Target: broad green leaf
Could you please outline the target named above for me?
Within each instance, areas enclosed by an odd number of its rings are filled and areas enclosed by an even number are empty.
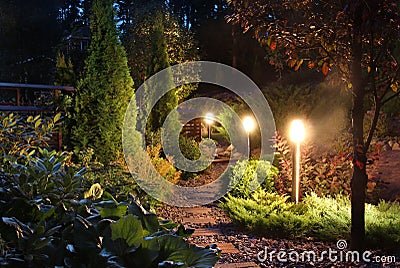
[[[203,248],[188,244],[187,242],[180,237],[175,236],[171,235],[165,235],[157,238],[160,244],[160,254],[161,260],[166,260],[176,262],[181,262],[185,263],[185,266],[192,267],[213,267],[218,260],[218,254],[214,250],[210,249]]]
[[[181,261],[185,263],[188,267],[205,268],[209,268],[213,267],[218,260],[218,254],[213,250],[200,247],[194,245],[190,245],[187,249],[177,251],[170,255],[168,259],[177,262]]]
[[[115,222],[110,224],[111,232],[111,238],[113,241],[119,238],[121,238],[127,243],[129,247],[139,247],[143,241],[143,229],[140,220],[136,219],[133,215],[128,215]]]
[[[148,215],[143,215],[142,219],[143,231],[143,235],[146,236],[150,236],[150,235],[159,231],[160,226],[157,215],[153,214],[146,214]]]
[[[99,212],[101,216],[101,218],[117,217],[120,218],[125,215],[127,210],[127,206],[124,204],[120,204],[118,205],[117,205],[113,208],[107,207],[103,207],[99,208]]]
[[[168,234],[157,237],[158,242],[159,240],[160,248],[160,255],[162,258],[162,260],[168,260],[168,257],[177,251],[183,250],[187,248],[188,248],[188,242],[184,241],[182,237],[180,237],[173,235]]]
[[[145,238],[142,243],[140,248],[138,250],[131,254],[129,254],[129,261],[134,264],[134,267],[151,267],[151,264],[158,258],[160,249],[160,246],[157,239],[154,237],[150,237],[152,238]]]

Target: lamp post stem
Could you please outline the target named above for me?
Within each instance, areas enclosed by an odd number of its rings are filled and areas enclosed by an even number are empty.
[[[295,150],[293,151],[292,164],[292,195],[291,197],[293,203],[294,201],[297,205],[299,201],[300,191],[300,142],[296,142],[295,146]]]
[[[211,124],[208,124],[208,138],[211,139]]]
[[[248,132],[247,134],[247,143],[249,152],[249,156],[251,156],[250,141],[250,137]]]

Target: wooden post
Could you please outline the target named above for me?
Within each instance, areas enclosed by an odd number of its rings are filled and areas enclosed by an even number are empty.
[[[17,106],[20,106],[21,102],[20,101],[20,88],[17,88],[17,97],[16,102]]]

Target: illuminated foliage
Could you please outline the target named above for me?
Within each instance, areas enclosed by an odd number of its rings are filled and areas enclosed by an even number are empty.
[[[353,151],[352,206],[352,247],[360,250],[364,246],[365,228],[365,201],[367,181],[366,166],[366,152],[370,144],[378,121],[380,108],[386,103],[400,94],[398,87],[400,77],[399,54],[400,18],[399,2],[395,0],[378,1],[374,0],[340,1],[304,1],[296,0],[274,1],[258,0],[253,1],[243,0],[230,0],[229,3],[234,7],[235,11],[227,20],[231,22],[240,24],[245,31],[252,31],[259,42],[264,46],[270,48],[268,53],[271,63],[280,69],[286,64],[296,70],[303,68],[314,68],[320,71],[325,75],[332,71],[337,71],[353,94],[352,122],[353,138]],[[364,102],[369,98],[373,99],[374,107],[374,117],[367,137],[364,136],[364,128],[363,123],[365,108]],[[393,90],[395,94],[388,95]]]

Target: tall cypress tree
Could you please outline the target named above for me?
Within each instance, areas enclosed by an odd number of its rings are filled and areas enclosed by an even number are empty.
[[[114,19],[113,0],[94,0],[93,5],[91,21],[91,39],[88,58],[86,63],[83,77],[78,84],[75,102],[75,125],[73,129],[73,141],[75,149],[80,150],[90,147],[94,149],[95,155],[100,162],[107,163],[115,159],[117,153],[122,151],[121,133],[125,111],[130,100],[133,94],[133,81],[130,75],[125,51],[118,38],[118,33]]]
[[[151,61],[148,67],[147,75],[145,76],[149,77],[162,70],[166,68],[170,67],[167,51],[167,45],[166,40],[164,36],[164,29],[161,12],[158,12],[156,21],[153,27],[153,32],[151,40]],[[162,126],[167,116],[174,107],[178,105],[178,100],[175,90],[170,90],[161,98],[153,109],[152,109],[148,123],[148,129],[153,132],[158,131]],[[172,76],[170,81],[166,84],[162,86],[166,87],[171,87],[172,81]]]

